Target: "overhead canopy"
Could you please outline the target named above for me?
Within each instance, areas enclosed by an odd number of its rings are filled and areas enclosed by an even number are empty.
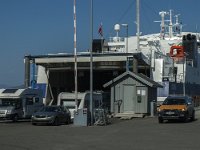
[[[102,69],[107,68],[109,67],[114,69],[117,68],[121,68],[123,64],[120,63],[125,62],[127,61],[127,58],[136,58],[138,62],[138,68],[143,67],[141,68],[149,66],[148,62],[146,61],[144,55],[143,57],[142,53],[108,53],[94,53],[93,56],[93,63],[97,63],[94,65],[94,69],[97,66],[102,66]],[[50,54],[46,55],[30,56],[31,55],[25,56],[31,60],[35,60],[34,61],[35,64],[43,66],[47,68],[58,68],[56,69],[62,68],[66,68],[73,69],[75,59],[73,54],[61,53],[57,54]],[[78,67],[82,67],[83,66],[88,68],[90,65],[89,66],[90,60],[90,53],[88,52],[83,53],[83,52],[77,54],[77,60],[79,64]]]

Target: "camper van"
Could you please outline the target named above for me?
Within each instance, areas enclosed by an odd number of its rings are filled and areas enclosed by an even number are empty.
[[[75,93],[74,93],[63,92],[59,94],[58,97],[57,105],[62,105],[66,107],[70,110],[71,115],[71,119],[75,118],[74,117],[75,105]],[[90,108],[89,104],[90,100],[90,92],[85,92],[81,93],[78,93],[78,99],[77,97],[78,103],[78,109],[88,108],[88,109]],[[93,95],[93,102],[94,102],[93,104],[94,108],[97,108],[102,105],[102,93],[100,92],[94,92]]]
[[[43,106],[42,91],[35,89],[25,88],[27,89],[0,89],[0,119],[10,119],[14,121],[16,121],[19,119],[21,119],[30,118],[34,112],[41,108]]]

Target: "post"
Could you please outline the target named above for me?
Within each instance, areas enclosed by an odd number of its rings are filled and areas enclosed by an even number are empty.
[[[172,10],[170,10],[169,15],[170,13],[170,17],[169,30],[169,36],[171,39],[173,35],[173,31],[172,26],[173,28],[172,19]]]
[[[183,65],[183,96],[185,96],[185,66],[186,60],[186,56],[184,56]]]
[[[126,39],[127,37],[126,42],[126,53],[128,53],[128,24],[120,24],[126,28]]]
[[[36,85],[35,71],[35,59],[32,59],[32,74],[31,87],[34,89]]]
[[[77,52],[76,45],[77,47],[76,39],[76,35],[77,37],[76,32],[76,0],[74,0],[74,62],[75,60],[74,65],[74,71],[75,83],[74,81],[75,85],[75,109],[76,113],[78,109],[78,92],[77,77]]]
[[[151,117],[154,117],[155,115],[155,100],[151,101]]]
[[[126,44],[126,53],[128,53],[128,25],[127,23],[126,33],[127,37]]]
[[[25,56],[24,60],[25,66],[25,74],[24,85],[27,89],[30,85],[30,56]]]
[[[126,71],[129,71],[129,57],[127,57],[126,62]]]
[[[136,20],[137,30],[137,52],[141,51],[140,50],[140,44],[139,46],[140,40],[140,4],[139,0],[137,0],[136,9],[136,16],[137,22]]]
[[[135,59],[133,55],[133,71],[134,73],[138,73],[138,67],[137,69],[138,65],[138,62],[136,58]]]
[[[91,34],[90,49],[90,105],[91,121],[91,125],[93,125],[93,56],[92,54],[93,48],[92,44],[93,40],[93,0],[91,0],[91,19],[90,17],[91,21],[90,19],[91,27],[90,26],[91,30]]]

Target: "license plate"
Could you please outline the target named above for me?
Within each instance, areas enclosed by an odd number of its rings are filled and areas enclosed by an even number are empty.
[[[0,117],[4,117],[5,115],[4,114],[0,114]]]
[[[174,112],[170,111],[165,113],[169,115],[176,114]]]

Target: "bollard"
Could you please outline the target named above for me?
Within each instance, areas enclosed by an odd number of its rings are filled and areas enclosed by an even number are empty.
[[[154,99],[151,103],[150,108],[151,113],[151,117],[154,117],[155,115],[155,101]]]

